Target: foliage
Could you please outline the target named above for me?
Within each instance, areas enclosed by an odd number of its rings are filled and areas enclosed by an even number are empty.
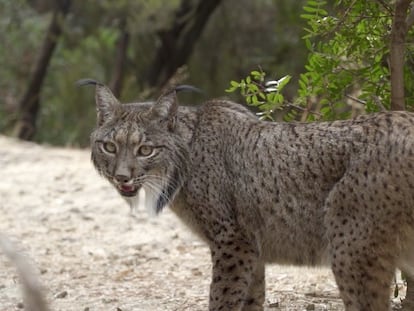
[[[235,81],[231,81],[230,86],[225,92],[232,92],[239,90],[242,96],[244,96],[248,105],[254,106],[260,110],[257,114],[263,119],[273,120],[272,116],[276,110],[282,109],[284,102],[284,96],[282,95],[282,91],[292,77],[288,75],[283,77],[278,80],[267,81],[265,80],[266,74],[263,70],[258,71],[256,70],[250,73],[247,77],[239,82]]]
[[[238,2],[231,0],[222,2],[220,9],[214,14],[203,35],[188,65],[188,71],[192,82],[207,91],[210,97],[223,96],[223,90],[231,80],[238,80],[248,75],[252,69],[260,68],[267,73],[267,78],[274,79],[274,75],[269,73],[276,72],[278,77],[289,75],[294,77],[301,72],[306,61],[307,53],[301,34],[306,23],[300,16],[300,12],[305,0],[263,0],[257,1],[245,0]],[[297,93],[297,80],[293,79],[290,83],[285,86],[283,93],[285,99],[290,100]],[[241,102],[244,98],[237,92],[226,94],[234,100]]]
[[[320,102],[320,109],[325,118],[329,119],[336,118],[339,110],[346,106],[350,96],[357,98],[360,103],[364,103],[367,111],[379,111],[382,104],[389,109],[390,97],[390,84],[389,69],[386,62],[389,46],[388,40],[392,19],[390,12],[385,10],[380,2],[374,1],[353,1],[345,0],[337,1],[336,16],[328,15],[327,11],[321,8],[326,5],[325,1],[316,0],[309,0],[303,10],[314,13],[301,15],[309,21],[304,38],[310,53],[305,73],[301,75],[299,82],[300,86],[299,95],[301,99],[305,100],[311,96],[317,96]]]
[[[72,1],[71,11],[64,22],[64,34],[59,40],[46,76],[40,96],[40,108],[35,141],[54,144],[87,146],[90,132],[95,124],[95,110],[92,90],[88,88],[76,89],[73,84],[78,79],[88,77],[108,83],[112,80],[120,22],[125,19],[130,38],[121,101],[133,101],[146,93],[145,84],[146,74],[159,44],[160,31],[173,22],[175,9],[183,0],[166,1],[162,0],[123,0],[117,1],[104,0],[100,1]],[[233,77],[259,64],[266,71],[286,72],[293,75],[301,70],[306,56],[299,34],[303,26],[298,13],[304,0],[231,0],[224,1],[212,17],[194,49],[191,59],[183,69],[188,78],[184,83],[198,86],[210,97],[223,95],[223,86]],[[3,47],[0,52],[0,132],[10,134],[15,120],[18,102],[27,87],[29,76],[37,60],[51,16],[51,2],[47,0],[0,0],[0,37]],[[183,96],[179,99],[191,103],[196,103],[201,99]],[[295,93],[291,82],[283,91]],[[285,99],[291,96],[283,93]],[[237,101],[240,96],[233,96]]]
[[[312,120],[317,116],[326,119],[346,118],[352,113],[355,106],[362,106],[368,112],[377,111],[390,108],[389,39],[393,15],[393,8],[386,1],[336,0],[333,13],[329,13],[328,2],[323,0],[308,0],[303,8],[302,18],[306,20],[305,34],[303,38],[309,53],[305,70],[299,77],[298,82],[299,86],[294,105],[303,107],[306,115],[304,119]],[[405,68],[405,82],[407,105],[413,102],[414,92],[414,80],[412,75],[413,59],[413,44],[406,44],[407,62]],[[408,34],[408,42],[412,42],[414,33],[411,29]],[[287,118],[297,117],[296,114],[288,114]],[[412,105],[407,107],[412,110]],[[320,114],[310,113],[315,111]]]

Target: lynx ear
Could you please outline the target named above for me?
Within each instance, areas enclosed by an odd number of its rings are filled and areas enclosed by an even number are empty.
[[[100,126],[113,116],[117,107],[120,103],[117,98],[113,95],[112,91],[107,86],[103,85],[96,85],[95,102],[96,100],[97,120],[99,126]]]
[[[161,95],[150,111],[152,117],[155,117],[161,119],[161,121],[166,121],[168,126],[169,130],[174,130],[176,117],[178,106],[178,102],[175,89],[172,89]]]
[[[91,84],[96,86],[95,98],[97,115],[97,123],[99,127],[106,122],[114,114],[116,107],[121,104],[116,98],[108,87],[101,83],[95,80],[91,79],[83,79],[76,82],[77,86],[89,85]]]

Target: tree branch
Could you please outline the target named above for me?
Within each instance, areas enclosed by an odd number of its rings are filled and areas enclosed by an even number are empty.
[[[203,0],[196,1],[192,0],[182,0],[180,6],[175,13],[175,18],[170,28],[163,30],[159,32],[160,45],[154,59],[147,76],[148,86],[153,87],[162,88],[164,85],[175,72],[186,63],[209,18],[221,1],[222,0],[211,0],[207,1]]]
[[[116,45],[116,52],[115,61],[113,69],[112,78],[109,84],[109,86],[113,93],[115,97],[119,98],[121,94],[124,74],[127,57],[127,52],[129,44],[130,39],[130,35],[127,29],[126,24],[127,24],[126,17],[123,17],[120,23],[119,28],[119,36]]]
[[[50,23],[36,64],[34,70],[31,75],[27,89],[19,103],[19,117],[14,130],[14,135],[22,139],[27,140],[33,139],[35,133],[37,116],[40,104],[39,105],[40,94],[44,79],[45,79],[48,67],[57,44],[58,39],[62,33],[62,22],[64,17],[68,14],[71,3],[71,0],[60,0],[55,3],[56,6],[54,10],[52,19]]]
[[[16,246],[4,235],[0,234],[0,249],[9,259],[15,266],[20,279],[22,284],[24,305],[25,310],[30,311],[49,311],[47,303],[43,294],[43,289],[36,275],[35,270],[29,262],[27,258],[17,251]]]

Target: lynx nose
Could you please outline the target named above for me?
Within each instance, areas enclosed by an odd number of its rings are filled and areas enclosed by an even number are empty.
[[[130,179],[130,177],[129,176],[121,175],[117,174],[119,175],[115,175],[115,180],[120,183],[127,183]]]

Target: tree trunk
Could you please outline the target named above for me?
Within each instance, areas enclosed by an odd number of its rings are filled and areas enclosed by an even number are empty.
[[[209,18],[216,8],[220,4],[221,0],[201,0],[197,1],[191,0],[182,0],[180,7],[176,10],[174,20],[170,28],[163,30],[158,33],[161,44],[156,53],[146,79],[149,87],[154,88],[162,88],[175,73],[182,66],[188,61],[189,57]]]
[[[391,84],[391,110],[405,110],[404,72],[406,35],[409,29],[413,24],[413,12],[412,10],[408,16],[408,11],[411,1],[412,0],[397,0],[395,4],[395,8],[391,34],[390,58]],[[414,280],[408,273],[404,273],[407,286],[406,296],[403,302],[403,310],[414,310]]]
[[[395,3],[395,8],[391,34],[390,59],[391,85],[391,110],[405,110],[404,78],[405,48],[406,36],[408,29],[406,19],[407,21],[407,13],[411,0],[397,0]]]
[[[127,30],[126,25],[126,19],[124,18],[121,23],[119,28],[120,34],[116,44],[116,51],[115,62],[113,71],[113,75],[109,85],[115,97],[119,98],[121,94],[124,74],[125,70],[125,66],[127,59],[127,51],[129,43],[130,36]]]
[[[32,140],[34,136],[36,128],[36,121],[39,109],[39,101],[40,93],[47,70],[58,40],[62,32],[62,23],[69,10],[71,0],[60,0],[56,2],[56,7],[54,10],[52,19],[47,31],[40,54],[32,74],[31,74],[28,86],[24,94],[19,103],[19,116],[14,131],[16,137],[26,140]]]

